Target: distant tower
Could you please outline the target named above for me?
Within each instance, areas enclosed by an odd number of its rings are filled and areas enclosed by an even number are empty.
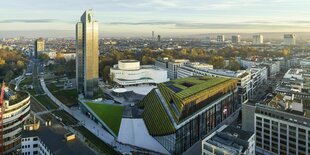
[[[287,45],[296,45],[296,34],[292,33],[293,34],[284,34],[284,44]]]
[[[223,43],[225,40],[225,36],[223,35],[218,35],[217,38],[217,42],[219,43]]]
[[[42,38],[38,38],[40,39],[35,40],[35,47],[34,45],[35,50],[34,48],[35,54],[35,58],[38,58],[39,52],[43,52],[45,50],[45,46],[44,39]]]
[[[263,44],[263,35],[259,34],[257,35],[253,35],[253,43],[254,45]]]
[[[98,72],[99,68],[98,59],[99,54],[98,35],[98,22],[94,20],[93,16],[93,12],[91,9],[85,11],[81,17],[81,21],[76,24],[76,71],[77,89],[79,93],[83,93],[86,98],[93,98],[98,92]]]
[[[161,37],[162,36],[158,35],[157,40],[160,44],[161,41]]]
[[[232,43],[236,44],[240,43],[241,39],[240,35],[233,35],[232,38]]]
[[[152,41],[154,41],[155,37],[154,39],[155,35],[153,30],[152,33]]]

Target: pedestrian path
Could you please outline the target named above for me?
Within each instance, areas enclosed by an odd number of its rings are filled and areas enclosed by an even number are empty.
[[[136,150],[129,146],[118,143],[114,137],[100,126],[84,114],[77,108],[71,108],[71,109],[66,106],[53,95],[47,88],[45,82],[43,78],[40,78],[40,83],[43,90],[48,97],[55,103],[60,107],[71,115],[75,118],[81,122],[81,124],[104,142],[116,147],[117,150],[124,153],[124,152],[128,152]]]

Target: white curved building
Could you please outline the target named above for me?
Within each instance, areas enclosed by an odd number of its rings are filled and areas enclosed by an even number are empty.
[[[14,92],[7,88],[5,90],[4,100],[4,104],[3,125],[3,133],[4,147],[0,144],[1,146],[4,150],[3,154],[18,154],[18,150],[20,149],[21,145],[21,133],[23,128],[23,124],[26,119],[29,115],[30,109],[30,97],[28,93],[24,92]]]
[[[167,77],[167,71],[153,65],[140,65],[140,62],[136,60],[120,60],[117,65],[115,65],[110,69],[110,73],[113,77],[113,81],[122,86],[129,86],[143,84],[155,84],[165,82],[169,80]]]

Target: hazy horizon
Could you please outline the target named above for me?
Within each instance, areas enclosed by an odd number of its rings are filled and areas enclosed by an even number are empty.
[[[22,1],[13,0],[9,1],[3,1],[0,7],[0,28],[1,32],[0,37],[9,37],[3,32],[7,31],[14,32],[19,36],[18,32],[29,32],[33,33],[34,38],[37,31],[45,32],[42,37],[54,37],[53,34],[62,37],[73,37],[75,34],[67,34],[67,32],[74,31],[76,23],[84,11],[89,8],[93,8],[94,14],[94,18],[99,21],[99,25],[101,35],[109,37],[129,37],[150,36],[153,30],[155,34],[159,34],[167,36],[187,36],[211,33],[244,33],[289,32],[310,32],[310,6],[310,1],[302,0],[293,1],[285,0],[237,0],[233,1],[223,0],[214,1],[210,0],[194,0],[190,1],[182,0],[172,0],[168,1],[162,0],[135,0],[131,1],[111,0],[92,0],[88,1],[78,0],[56,0],[52,1],[44,0],[40,0]],[[9,34],[15,35],[13,32]]]

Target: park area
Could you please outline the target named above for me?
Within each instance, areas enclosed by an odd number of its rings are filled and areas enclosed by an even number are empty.
[[[57,81],[47,81],[46,84],[47,87],[52,94],[60,101],[64,104],[69,107],[76,106],[78,103],[78,95],[76,89],[64,89],[64,84],[61,80],[59,83],[54,83]]]

